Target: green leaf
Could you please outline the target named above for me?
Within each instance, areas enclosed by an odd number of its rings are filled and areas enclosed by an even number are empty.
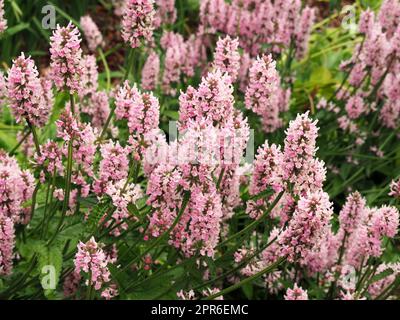
[[[176,121],[179,119],[179,115],[178,111],[169,110],[165,110],[163,113],[163,114],[172,119]]]
[[[375,282],[379,281],[393,274],[394,271],[390,268],[388,268],[372,277],[372,279],[370,283],[371,284]]]
[[[50,280],[54,282],[55,285],[53,289],[45,289],[44,293],[46,297],[51,298],[53,295],[53,293],[56,288],[59,281],[62,265],[63,260],[62,255],[62,249],[58,246],[53,246],[49,248],[48,247],[42,248],[38,251],[38,269],[41,283],[46,283],[49,277],[54,276],[54,279]],[[52,273],[54,270],[54,274]]]
[[[2,41],[4,39],[12,36],[30,27],[30,24],[28,23],[20,23],[20,24],[13,26],[9,28],[5,31],[1,37]]]
[[[253,298],[253,294],[254,290],[253,284],[249,283],[248,283],[244,285],[243,284],[242,289],[243,291],[246,296],[247,299],[251,300]]]

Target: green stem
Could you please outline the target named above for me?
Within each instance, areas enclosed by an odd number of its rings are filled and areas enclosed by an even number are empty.
[[[104,66],[105,74],[106,72],[107,84],[107,88],[106,86],[107,91],[109,91],[111,87],[111,76],[109,67],[103,51],[101,48],[98,48],[98,51],[101,59]]]
[[[41,155],[40,148],[39,140],[37,134],[37,133],[33,125],[27,120],[27,123],[29,128],[32,133],[35,146],[36,151],[39,156]]]
[[[72,136],[68,144],[68,154],[67,165],[66,178],[64,190],[64,198],[60,220],[55,232],[49,242],[49,244],[52,243],[63,224],[66,214],[68,208],[71,188],[72,173],[73,155],[73,138]]]
[[[31,132],[32,131],[28,130],[17,144],[9,153],[9,156],[12,156],[16,151],[22,144],[27,138],[31,133]]]
[[[220,187],[223,177],[225,171],[225,167],[223,167],[220,172],[216,186],[217,190],[221,189],[220,188]]]
[[[37,194],[40,188],[41,184],[42,183],[38,182],[34,190],[32,195],[31,212],[30,220],[32,220],[33,219],[36,205]]]
[[[127,63],[127,67],[125,71],[125,74],[123,79],[124,81],[128,79],[134,63],[134,52],[135,52],[133,48],[129,48],[129,51]]]

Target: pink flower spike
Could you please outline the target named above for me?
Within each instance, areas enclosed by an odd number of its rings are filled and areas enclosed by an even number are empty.
[[[125,42],[129,44],[133,48],[139,47],[143,42],[150,42],[152,38],[154,26],[154,17],[155,13],[153,5],[155,1],[151,0],[126,0],[125,9],[122,22],[122,36]]]
[[[70,93],[80,92],[81,88],[81,79],[83,72],[83,68],[81,60],[82,58],[82,51],[80,47],[80,34],[77,27],[76,27],[71,22],[65,27],[60,27],[59,24],[50,39],[51,40],[50,47],[51,61],[50,66],[51,68],[50,75],[56,86],[60,90],[69,90]]]

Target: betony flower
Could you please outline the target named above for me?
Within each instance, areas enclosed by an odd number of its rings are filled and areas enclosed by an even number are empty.
[[[89,15],[85,15],[80,18],[80,24],[84,35],[88,44],[88,47],[90,51],[95,52],[98,47],[102,47],[104,46],[104,42],[103,37],[94,21],[92,19]]]
[[[91,55],[84,55],[81,61],[82,65],[81,86],[81,90],[79,91],[79,95],[82,100],[85,97],[95,93],[98,87],[98,69],[95,56]]]
[[[303,290],[300,286],[299,288],[295,282],[293,289],[289,288],[288,288],[284,297],[285,300],[308,300],[308,295],[307,290]]]
[[[235,82],[237,78],[240,66],[240,55],[238,50],[239,46],[239,42],[237,38],[231,39],[228,35],[224,38],[219,38],[215,51],[214,56],[214,60],[213,64],[214,68],[218,68],[224,73],[228,73],[231,78],[232,82]]]
[[[13,250],[15,245],[14,238],[15,238],[14,231],[14,224],[12,219],[0,213],[0,275],[2,276],[11,274],[12,268]]]
[[[74,272],[77,274],[81,274],[82,271],[88,275],[88,279],[86,282],[86,286],[93,286],[94,290],[99,290],[105,285],[110,282],[110,277],[111,275],[108,266],[109,261],[105,253],[102,248],[102,243],[98,244],[93,237],[86,243],[79,242],[77,248],[78,250],[75,256],[74,263],[75,267]]]
[[[154,24],[156,28],[160,27],[163,24],[172,24],[176,21],[177,15],[177,11],[175,7],[175,0],[157,0],[155,1],[156,5],[156,9],[155,18]]]
[[[35,126],[40,127],[44,126],[48,119],[50,110],[50,106],[45,99],[44,91],[41,82],[39,78],[37,69],[34,62],[30,57],[26,58],[23,52],[14,62],[8,73],[7,83],[8,95],[11,109],[18,122],[25,118],[29,124]]]
[[[306,256],[307,251],[312,250],[315,245],[319,243],[320,240],[324,235],[327,229],[330,228],[330,221],[333,213],[332,204],[329,200],[329,196],[321,190],[313,192],[309,192],[298,201],[297,207],[288,225],[278,237],[278,242],[281,247],[281,254],[287,257],[289,261],[299,261]]]
[[[276,62],[272,60],[272,55],[266,55],[257,58],[250,69],[249,74],[249,82],[245,96],[245,106],[257,114],[261,116],[264,129],[267,132],[272,132],[281,126],[281,121],[279,118],[279,111],[278,101],[280,93],[280,78],[276,68]]]
[[[391,184],[390,185],[390,191],[389,195],[396,198],[400,198],[400,179],[398,180],[392,180]]]
[[[363,99],[359,95],[355,95],[355,96],[350,97],[347,102],[345,108],[348,115],[350,119],[355,119],[359,118],[362,113],[365,112],[365,107]]]
[[[141,85],[144,90],[152,90],[156,89],[159,83],[160,61],[160,59],[158,55],[155,51],[151,51],[143,67],[142,72],[142,78]]]
[[[180,129],[183,130],[188,126],[189,120],[199,121],[201,119],[206,119],[207,121],[215,126],[222,126],[227,120],[231,118],[234,112],[233,103],[234,105],[233,89],[230,78],[228,74],[223,74],[218,68],[217,70],[208,74],[207,77],[204,77],[197,90],[192,87],[188,87],[187,92],[180,95],[179,100],[180,104],[179,115],[179,121]]]
[[[50,49],[51,59],[50,68],[51,66],[50,76],[59,90],[67,90],[72,93],[80,92],[81,88],[81,79],[83,72],[83,68],[81,60],[82,58],[82,51],[80,47],[80,34],[77,27],[76,27],[71,22],[65,27],[60,27],[59,24],[50,39]]]
[[[140,92],[135,85],[131,88],[128,81],[126,81],[119,91],[116,97],[116,111],[115,111],[117,119],[127,119],[130,132],[136,135],[142,135],[158,128],[159,118],[159,103],[157,98],[150,92]]]
[[[127,43],[133,48],[139,47],[143,42],[150,42],[152,38],[154,26],[154,17],[155,13],[153,5],[155,1],[151,0],[127,0],[126,3],[122,23],[122,37],[126,43]]]
[[[20,223],[26,221],[25,215],[29,214],[30,209],[24,207],[25,202],[31,199],[34,188],[34,176],[27,170],[21,170],[15,158],[7,155],[2,151],[0,153],[0,216],[10,217],[14,223]]]
[[[312,121],[306,112],[305,114],[297,115],[296,119],[291,121],[286,132],[283,154],[283,180],[287,180],[294,185],[294,192],[300,194],[308,190],[317,190],[321,188],[325,178],[326,171],[324,167],[324,163],[316,158],[315,155],[317,150],[316,143],[318,128],[316,125],[317,121]]]

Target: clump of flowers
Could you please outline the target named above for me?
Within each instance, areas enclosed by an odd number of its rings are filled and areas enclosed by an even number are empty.
[[[129,163],[129,159],[128,157],[131,151],[129,147],[124,147],[120,146],[119,142],[114,143],[111,141],[101,146],[100,150],[102,157],[99,168],[99,179],[95,182],[94,191],[99,194],[105,192],[105,189],[110,182],[113,183],[126,179],[128,175]]]
[[[90,95],[95,93],[98,87],[98,69],[95,56],[91,55],[83,55],[81,62],[82,70],[79,95],[82,99],[83,98]]]
[[[396,198],[400,198],[400,180],[393,180],[390,185],[390,191],[389,195],[394,197]]]
[[[160,59],[158,55],[155,51],[151,51],[143,67],[142,72],[142,78],[141,85],[144,90],[152,90],[156,89],[159,83],[160,63]]]
[[[321,188],[325,178],[325,172],[324,163],[316,158],[315,155],[317,150],[316,141],[318,129],[316,125],[317,122],[310,119],[307,113],[297,116],[296,119],[290,122],[288,130],[286,132],[283,154],[283,180],[287,180],[293,184],[294,193],[300,194],[308,190],[317,190]]]
[[[45,125],[48,119],[50,110],[50,106],[45,99],[43,88],[40,81],[37,69],[33,60],[29,57],[25,57],[23,52],[14,62],[8,73],[7,82],[8,96],[10,103],[11,109],[18,122],[24,119],[31,125],[38,127],[41,127]]]
[[[154,26],[157,28],[163,24],[172,24],[176,21],[177,15],[177,11],[175,7],[175,0],[157,0],[155,1],[156,7],[156,11],[155,15]]]
[[[197,90],[192,87],[188,88],[186,93],[182,94],[179,98],[180,105],[179,116],[180,129],[184,129],[187,127],[189,120],[197,121],[203,118],[215,125],[222,125],[226,120],[231,118],[234,110],[233,105],[234,100],[233,95],[233,89],[230,78],[227,74],[223,74],[218,68],[217,70],[207,75],[202,81]]]
[[[31,199],[34,188],[34,179],[31,173],[27,170],[21,170],[15,158],[7,155],[3,152],[0,152],[0,216],[8,217],[11,218],[14,223],[26,222],[26,217],[29,217],[30,208],[24,206],[25,202]]]
[[[239,42],[238,39],[231,39],[228,35],[227,37],[219,39],[217,43],[216,49],[214,55],[214,60],[213,64],[214,68],[218,68],[224,73],[228,73],[231,78],[232,82],[235,82],[238,75],[239,70],[240,66],[240,55],[238,50],[239,46]]]
[[[308,295],[307,290],[304,290],[295,283],[294,287],[292,289],[290,288],[287,289],[285,296],[284,295],[285,300],[308,300]]]
[[[98,47],[102,47],[104,46],[104,42],[103,37],[99,30],[97,26],[89,15],[85,15],[87,16],[82,16],[80,19],[80,24],[87,42],[90,51],[95,52]]]
[[[152,36],[154,27],[154,17],[155,13],[153,3],[154,5],[154,0],[127,0],[125,7],[122,23],[122,36],[125,42],[129,44],[133,48],[139,47],[141,43],[151,41]]]
[[[278,241],[281,246],[282,254],[288,257],[289,261],[294,261],[298,259],[303,259],[307,256],[307,251],[312,251],[314,246],[319,243],[321,238],[324,234],[325,229],[331,226],[329,223],[333,214],[332,205],[327,194],[322,191],[318,191],[314,192],[309,192],[299,200],[295,211],[292,218],[289,222],[288,227],[279,235]]]
[[[75,27],[71,22],[65,27],[60,27],[59,24],[50,39],[51,41],[50,45],[51,63],[50,65],[51,71],[50,75],[56,86],[60,90],[67,90],[72,93],[76,92],[80,92],[81,86],[81,79],[83,72],[82,61],[81,63],[82,55],[82,51],[80,45],[81,40],[80,38],[80,34],[77,27]]]
[[[159,110],[159,104],[157,98],[154,97],[152,93],[141,93],[136,86],[130,87],[129,82],[126,81],[119,91],[116,97],[116,113],[117,119],[127,119],[130,132],[134,134],[141,135],[158,128]]]
[[[276,64],[271,55],[264,55],[264,56],[257,58],[250,69],[249,74],[249,82],[245,96],[245,103],[246,107],[261,116],[263,127],[266,132],[273,132],[282,125],[279,117],[279,111],[280,113],[278,102],[280,91],[279,83],[280,79],[279,75],[276,69]]]
[[[12,264],[14,244],[14,237],[15,239],[14,230],[14,224],[11,218],[4,215],[4,214],[0,213],[0,276],[9,275],[12,270]]]
[[[109,286],[110,278],[111,275],[109,269],[108,270],[109,259],[102,248],[102,244],[95,241],[94,236],[87,243],[80,242],[77,248],[78,250],[75,256],[74,263],[75,267],[74,272],[77,274],[81,274],[82,271],[86,275],[87,279],[85,283],[87,286],[91,286],[98,291],[106,288],[105,287]]]

